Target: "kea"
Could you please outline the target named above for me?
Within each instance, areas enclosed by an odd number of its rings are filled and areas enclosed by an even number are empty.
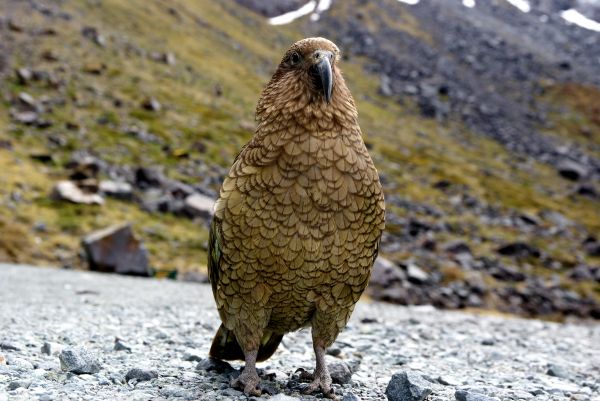
[[[214,211],[209,237],[208,262],[209,277],[222,324],[215,335],[209,354],[215,359],[245,360],[244,371],[231,384],[249,395],[260,395],[260,380],[255,367],[255,362],[266,360],[275,352],[285,333],[311,326],[316,365],[312,382],[305,390],[306,394],[321,390],[326,396],[335,397],[331,388],[332,381],[325,362],[325,352],[344,327],[368,282],[384,226],[384,197],[377,171],[361,136],[356,106],[340,71],[340,52],[335,44],[325,38],[307,38],[294,43],[286,53],[260,98],[256,110],[256,130],[252,138],[241,150],[224,180]]]

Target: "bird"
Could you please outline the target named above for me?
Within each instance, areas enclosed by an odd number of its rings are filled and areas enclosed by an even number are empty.
[[[331,346],[348,321],[356,304],[367,285],[385,224],[385,202],[379,176],[362,137],[356,105],[340,71],[340,49],[326,38],[312,37],[295,42],[287,51],[261,95],[256,108],[256,131],[236,157],[222,184],[210,228],[208,252],[208,274],[218,312],[222,322],[213,340],[209,354],[213,359],[246,361],[243,371],[231,384],[248,395],[261,395],[260,380],[255,364],[271,357],[286,333],[310,327],[316,363],[312,381],[304,390],[305,394],[321,391],[326,397],[335,398],[331,377],[325,362],[326,348]]]

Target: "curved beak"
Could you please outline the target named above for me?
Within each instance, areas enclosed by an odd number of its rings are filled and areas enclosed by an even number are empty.
[[[332,53],[328,51],[321,51],[319,50],[315,52],[315,66],[319,77],[321,82],[321,87],[323,91],[323,95],[327,103],[329,103],[331,99],[333,83],[333,77],[331,63]]]

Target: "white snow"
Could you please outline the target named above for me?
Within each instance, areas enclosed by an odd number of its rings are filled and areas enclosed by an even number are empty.
[[[475,0],[463,0],[462,3],[465,7],[472,8],[476,6]]]
[[[319,0],[318,4],[314,13],[310,16],[311,21],[315,21],[319,20],[321,14],[329,9],[331,5],[332,1],[333,0]]]
[[[574,9],[568,9],[561,13],[562,18],[569,22],[579,26],[586,29],[595,31],[600,32],[600,22],[590,19],[583,15],[578,11]]]
[[[400,2],[411,5],[415,5],[419,3],[420,0],[397,0]]]
[[[275,17],[270,18],[268,22],[272,25],[281,25],[290,23],[295,20],[303,16],[307,15],[311,13],[316,9],[317,3],[315,0],[311,0],[300,8],[294,11],[289,12]]]
[[[529,2],[525,0],[506,0],[521,11],[525,13],[528,13],[531,9]]]

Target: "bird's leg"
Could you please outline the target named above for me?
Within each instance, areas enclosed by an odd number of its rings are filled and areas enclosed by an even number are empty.
[[[261,390],[259,389],[260,379],[256,370],[256,362],[258,350],[248,351],[244,350],[245,360],[245,367],[241,374],[231,382],[231,386],[235,388],[242,389],[247,396],[261,396]]]
[[[316,358],[316,367],[313,376],[313,380],[304,391],[305,394],[310,394],[320,389],[326,397],[336,399],[333,389],[331,388],[332,380],[325,361],[326,348],[322,341],[315,339],[314,330],[313,328],[313,346]]]

